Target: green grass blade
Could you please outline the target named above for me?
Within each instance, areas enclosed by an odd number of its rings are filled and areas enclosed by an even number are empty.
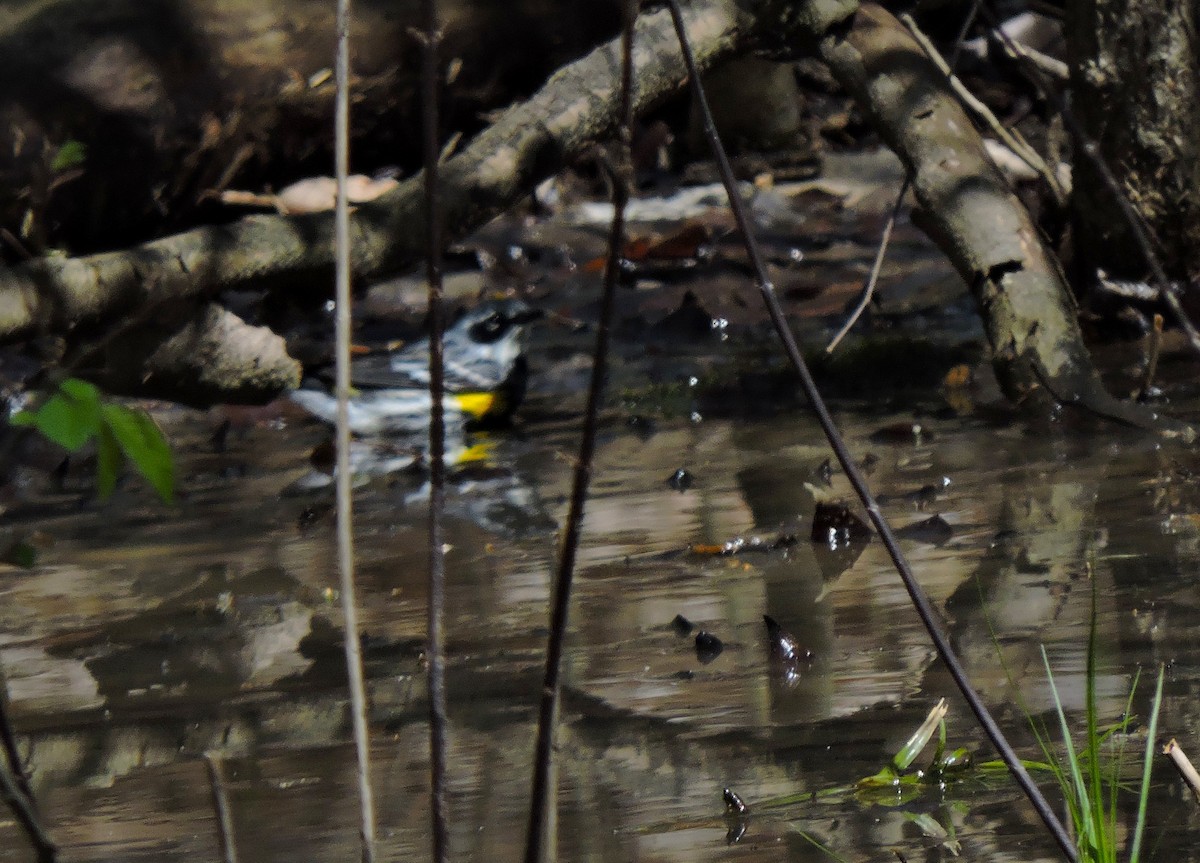
[[[1044,644],[1040,649],[1059,720],[1066,755],[1069,783],[1064,783],[1064,792],[1071,792],[1065,795],[1074,815],[1077,811],[1079,817],[1075,817],[1077,832],[1077,842],[1083,859],[1095,859],[1094,851],[1096,847],[1095,826],[1091,817],[1093,813],[1087,787],[1082,774],[1079,755],[1074,747],[1065,713],[1049,663]]]
[[[1151,708],[1139,795],[1137,815],[1130,850],[1129,863],[1138,863],[1144,831],[1151,777],[1156,746],[1157,729],[1162,699],[1164,676],[1164,666],[1160,664],[1158,673],[1155,693]]]

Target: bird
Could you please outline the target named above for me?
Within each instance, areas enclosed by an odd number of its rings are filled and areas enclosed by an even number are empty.
[[[507,416],[516,409],[524,395],[527,371],[524,355],[525,326],[542,313],[519,299],[487,302],[464,315],[443,334],[444,399],[443,406],[447,425],[462,425],[469,421]],[[428,389],[430,381],[429,359],[430,343],[426,338],[393,352],[367,356],[354,361],[351,368],[352,393],[348,403],[349,429],[359,436],[412,434],[427,429],[432,405]],[[319,419],[336,424],[337,399],[322,386],[304,386],[290,393],[291,400]]]

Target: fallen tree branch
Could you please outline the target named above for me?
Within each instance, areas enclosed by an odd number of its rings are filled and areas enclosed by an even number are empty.
[[[122,251],[65,259],[42,258],[0,272],[0,342],[11,342],[47,332],[67,334],[81,324],[98,322],[146,305],[210,295],[228,287],[332,276],[333,220],[329,213],[293,217],[254,215],[228,225],[197,229]],[[449,241],[463,237],[521,200],[534,186],[616,128],[618,108],[619,47],[616,40],[558,71],[534,97],[512,108],[442,167],[441,186]],[[396,271],[423,257],[424,219],[422,181],[419,175],[372,204],[363,205],[354,213],[354,271],[360,276]],[[677,52],[660,49],[675,42],[668,13],[663,11],[639,16],[636,33],[634,108],[636,112],[680,89],[687,77]],[[745,47],[751,20],[733,0],[708,0],[687,10],[687,27],[703,69]],[[836,0],[817,0],[804,7],[837,6]]]
[[[1042,243],[1037,227],[986,154],[982,141],[942,75],[900,23],[881,7],[864,3],[849,30],[818,38],[818,55],[872,119],[876,129],[907,167],[920,208],[912,218],[934,239],[973,290],[993,352],[993,365],[1008,398],[1050,411],[1061,405],[1076,405],[1107,418],[1192,440],[1196,432],[1141,405],[1114,399],[1101,384],[1079,330],[1074,302],[1058,263]]]

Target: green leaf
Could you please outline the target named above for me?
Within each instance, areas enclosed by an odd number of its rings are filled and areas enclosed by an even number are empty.
[[[86,159],[87,149],[85,144],[76,140],[68,140],[58,148],[51,163],[51,172],[59,173],[83,165]]]
[[[99,391],[92,384],[76,379],[67,379],[60,384],[59,391],[50,397],[34,412],[20,411],[9,420],[15,426],[35,426],[45,437],[74,453],[97,434],[100,424],[100,410]]]
[[[102,425],[97,438],[97,456],[96,479],[97,493],[102,500],[109,498],[115,489],[117,479],[125,461],[125,457],[116,438],[108,425]]]
[[[132,410],[117,404],[108,403],[102,406],[103,421],[123,453],[129,459],[140,474],[152,485],[164,502],[172,503],[174,499],[175,473],[173,458],[169,445],[159,428],[145,412]]]

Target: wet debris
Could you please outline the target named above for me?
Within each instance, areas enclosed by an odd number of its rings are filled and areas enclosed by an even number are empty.
[[[811,539],[813,543],[835,550],[845,547],[864,544],[870,541],[873,531],[843,503],[818,503],[814,513]]]
[[[695,649],[698,660],[703,664],[708,664],[715,660],[723,651],[724,645],[720,638],[706,630],[702,630],[695,636]]]
[[[933,441],[933,435],[931,431],[920,423],[915,421],[911,423],[894,423],[878,429],[870,435],[871,442],[882,444],[900,444],[922,445]]]
[[[801,646],[796,637],[783,628],[775,619],[768,615],[762,615],[767,630],[772,662],[794,665],[801,663],[809,663],[814,659],[815,655],[811,649]]]
[[[681,614],[677,614],[671,622],[671,627],[678,636],[685,637],[691,634],[695,627],[693,623]]]
[[[678,308],[650,326],[648,334],[652,337],[665,340],[674,344],[703,342],[713,338],[725,340],[728,326],[727,320],[713,316],[703,307],[694,293],[689,290],[684,293]]]
[[[683,468],[679,468],[668,477],[667,483],[670,488],[681,493],[690,489],[694,482],[694,474]]]
[[[830,459],[826,458],[814,471],[814,477],[823,485],[827,487],[831,485],[834,471]]]
[[[952,481],[949,477],[943,476],[936,482],[926,484],[915,490],[899,495],[879,495],[877,501],[881,504],[888,504],[898,501],[912,505],[916,510],[922,510],[928,505],[937,501],[945,489],[951,485]]]
[[[774,676],[786,687],[791,688],[799,682],[805,669],[809,667],[815,658],[814,652],[809,648],[802,646],[796,638],[769,615],[762,615],[767,630],[770,653],[770,665]]]
[[[727,814],[732,815],[744,816],[749,814],[749,808],[740,796],[730,788],[727,787],[723,789],[723,798]]]
[[[954,535],[954,528],[940,514],[898,529],[896,533],[898,537],[940,546],[950,541]]]
[[[738,794],[727,786],[723,791],[723,799],[725,806],[725,816],[727,827],[726,840],[729,845],[737,844],[746,834],[749,822],[750,811],[748,806]]]
[[[648,439],[653,436],[656,431],[655,423],[651,419],[639,414],[630,415],[626,420],[626,426],[643,440]]]
[[[748,553],[766,553],[774,551],[785,550],[797,544],[800,540],[793,534],[781,534],[772,541],[758,536],[744,537],[735,537],[719,545],[711,544],[692,544],[687,549],[694,554],[710,556],[730,556]]]

